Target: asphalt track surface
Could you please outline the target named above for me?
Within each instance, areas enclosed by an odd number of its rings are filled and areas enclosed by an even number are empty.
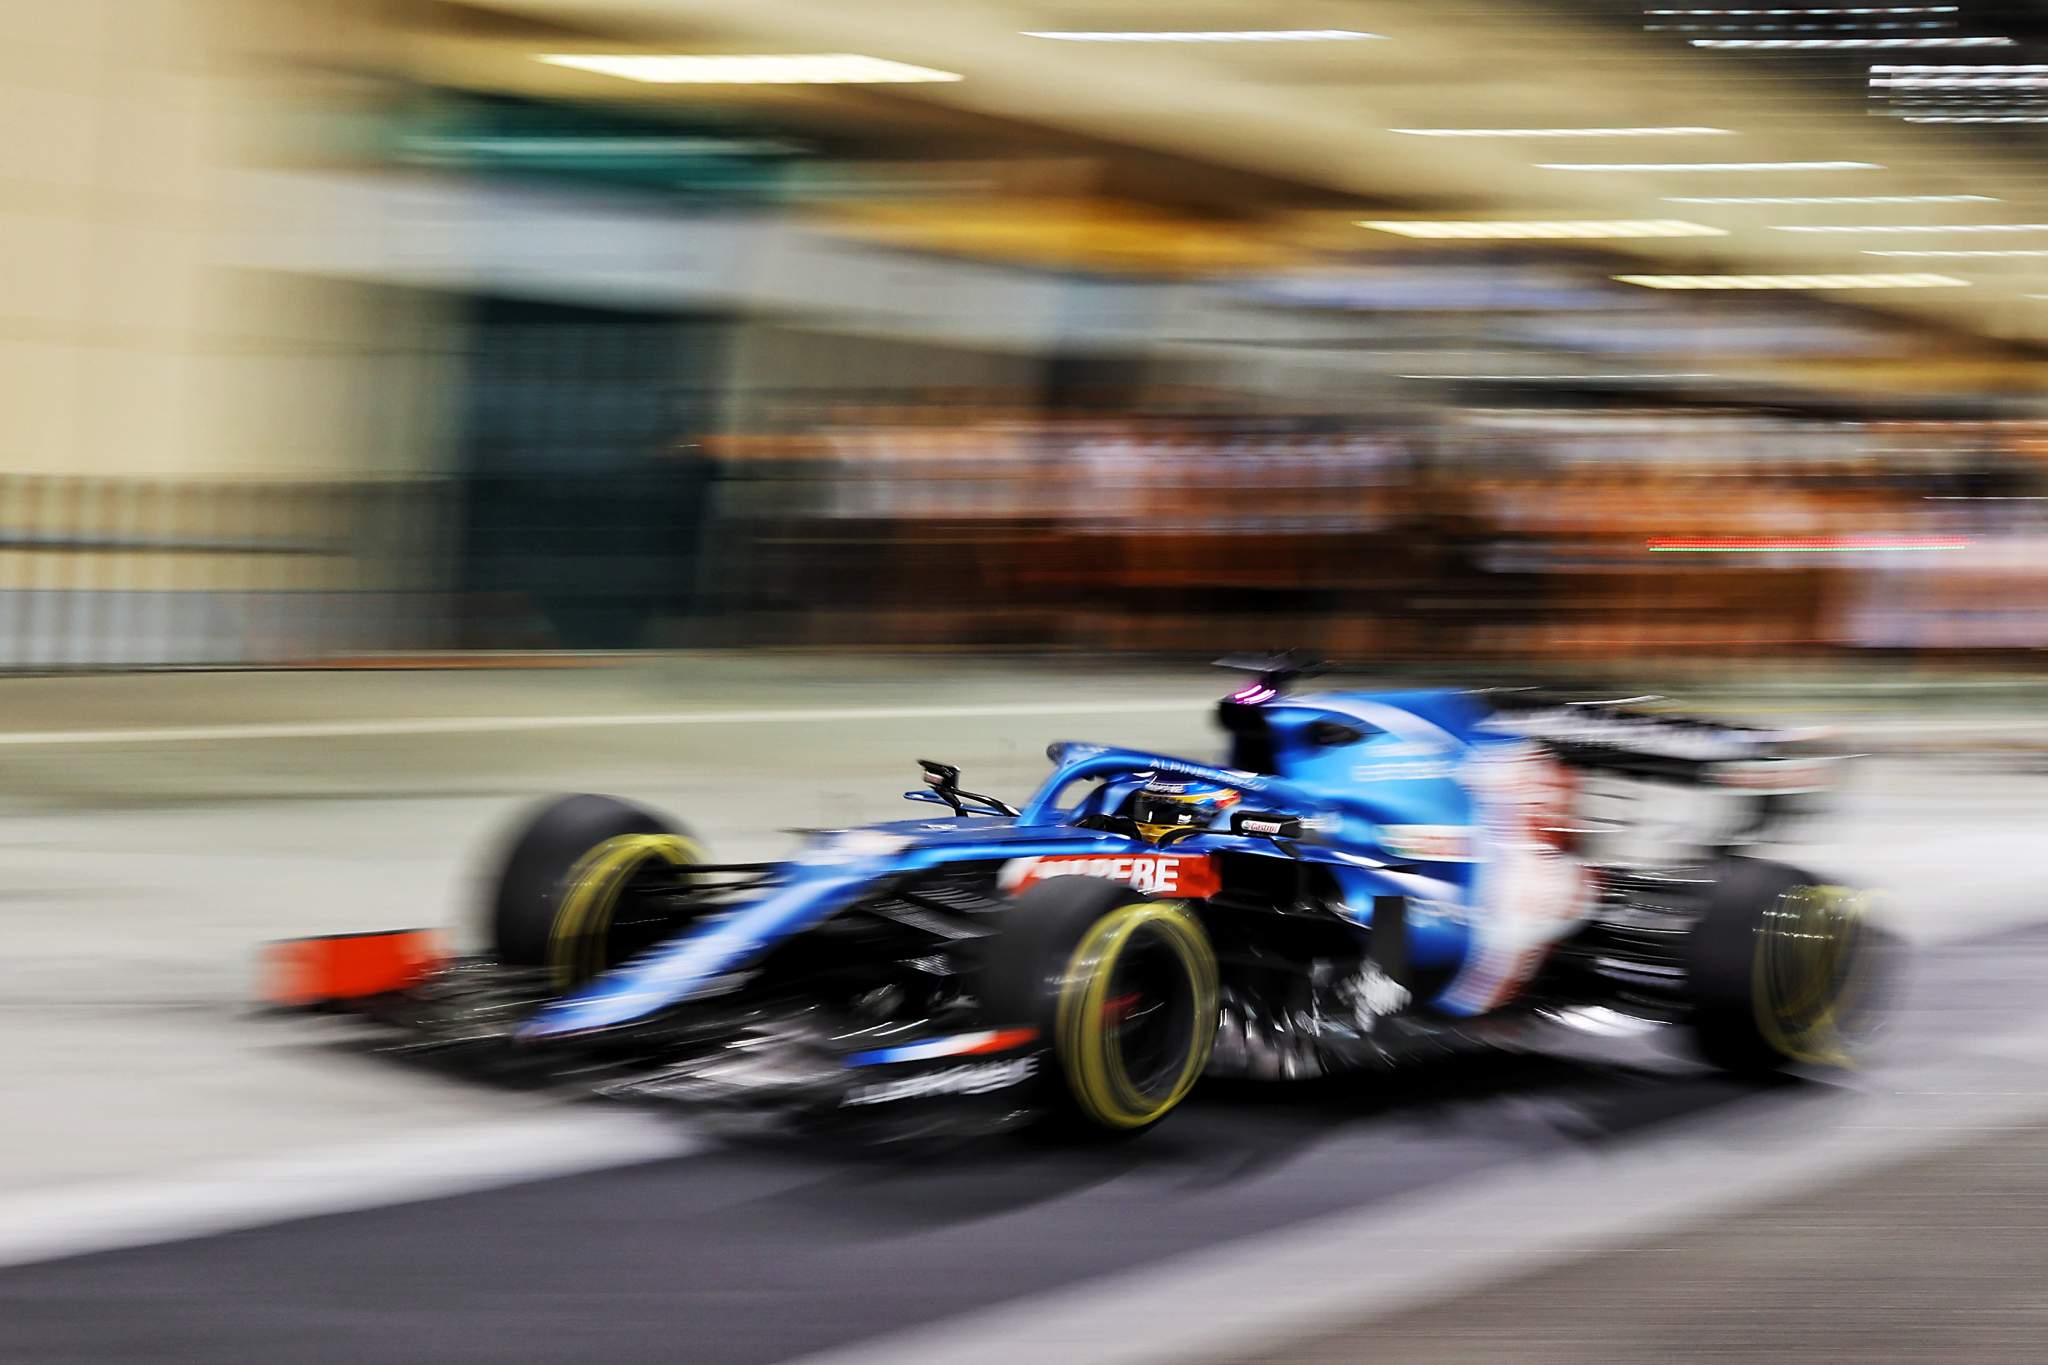
[[[1572,1150],[1623,1148],[1673,1126],[1830,1119],[1830,1086],[1797,1082],[1757,1089],[1648,1052],[1591,1060],[1491,1056],[1367,1086],[1325,1084],[1287,1093],[1216,1087],[1159,1134],[1117,1150],[1075,1153],[1009,1142],[941,1155],[858,1158],[797,1148],[725,1150],[521,1186],[18,1268],[0,1275],[0,1356],[22,1361],[449,1361],[774,1362],[1163,1261],[1182,1253],[1475,1179]],[[1939,949],[1920,962],[1915,997],[1949,999],[2042,977],[2048,931],[2025,931]],[[1918,1008],[1899,1025],[1914,1049],[1937,1049],[2013,1021],[1996,1012]],[[1330,1265],[1331,1276],[1371,1276],[1372,1266]]]
[[[1984,1065],[1982,1039],[2048,1033],[2048,916],[2033,907],[2045,868],[2032,810],[2042,776],[1998,757],[1886,768],[1822,831],[1816,855],[1882,866],[1915,907],[1901,917],[1913,960],[1892,1035],[1871,1068],[1847,1081],[1744,1085],[1699,1069],[1666,1042],[1561,1040],[1558,1055],[1479,1056],[1386,1077],[1289,1087],[1209,1086],[1162,1130],[1134,1143],[1077,1152],[1014,1139],[939,1152],[853,1154],[809,1145],[711,1142],[683,1131],[675,1157],[0,1269],[0,1360],[770,1362],[837,1350],[859,1359],[1034,1358],[1021,1337],[975,1336],[980,1312],[1048,1313],[1080,1288],[1152,1273],[1169,1278],[1190,1253],[1244,1254],[1244,1277],[1255,1283],[1270,1252],[1339,1218],[1455,1204],[1462,1192],[1540,1185],[1553,1170],[1655,1158],[1674,1138],[1703,1143],[1734,1201],[1762,1138],[1825,1153],[1831,1128],[1861,1097],[1913,1097],[1915,1142],[1971,1140],[1967,1107],[1942,1097],[1942,1077]],[[51,937],[49,971],[25,983],[72,1008],[100,1066],[136,1068],[95,1082],[152,1096],[113,1137],[88,1114],[45,1116],[4,1149],[24,1182],[90,1189],[89,1176],[120,1174],[175,1186],[213,1124],[225,1149],[252,1132],[286,1152],[322,1129],[347,1135],[448,1119],[510,1124],[545,1101],[476,1091],[220,1008],[230,979],[211,976],[121,1024],[126,984],[62,970],[79,942]],[[402,876],[366,847],[320,869],[347,896],[448,889],[444,824],[465,822],[562,778],[679,798],[709,780],[645,745],[528,749],[510,761],[497,749],[388,750],[277,760],[270,737],[237,757],[138,758],[97,770],[70,762],[65,790],[19,815],[44,833],[89,830],[88,846],[119,830],[146,864],[198,830],[232,834],[238,857],[264,858],[255,887],[280,874],[279,830],[390,834]],[[792,732],[732,743],[754,757],[756,797],[802,802],[800,771],[894,782],[881,750],[943,737],[908,719],[874,741],[813,743]],[[126,1053],[138,1027],[270,1078],[265,1089],[193,1093],[186,1079],[152,1089]],[[1972,1082],[2030,1120],[2048,1110],[2048,1094],[2021,1062],[2004,1061]],[[231,893],[218,943],[325,926],[248,909],[274,901]],[[1003,736],[986,767],[1027,769],[1043,723],[961,716],[956,723]],[[64,1105],[74,1077],[10,1068],[7,1085],[25,1113]],[[1141,699],[1118,692],[1089,734],[1200,728],[1114,709]],[[405,790],[418,843],[381,824],[368,789]],[[1148,1334],[1175,1341],[1153,1298],[1124,1328],[1139,1359]],[[1344,1261],[1310,1272],[1361,1294],[1381,1268]],[[1475,1245],[1518,1231],[1510,1211],[1497,1229],[1472,1218],[1452,1235]],[[1208,1304],[1186,1301],[1173,1328],[1198,1329]],[[1316,1358],[1350,1359],[1339,1332]],[[1120,1358],[1096,1341],[1066,1357]],[[1928,887],[1948,888],[1949,906],[1927,907]],[[277,787],[311,793],[280,810]],[[291,1091],[301,1073],[329,1089]],[[88,979],[108,994],[73,1000]],[[159,883],[162,904],[191,903]]]

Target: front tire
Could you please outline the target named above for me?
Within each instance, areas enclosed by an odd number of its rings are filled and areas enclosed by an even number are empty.
[[[1066,877],[1047,880],[1017,897],[984,968],[983,997],[992,1023],[1035,1027],[1046,1044],[1048,1071],[1040,1080],[1038,1099],[1058,1127],[1098,1134],[1134,1134],[1157,1124],[1182,1102],[1207,1064],[1216,1031],[1218,976],[1215,957],[1199,920],[1180,902],[1146,900],[1127,887],[1096,878]]]
[[[1863,1012],[1870,1004],[1873,976],[1861,894],[1781,863],[1730,856],[1717,865],[1706,911],[1690,938],[1687,966],[1697,1043],[1708,1061],[1728,1071],[1764,1073],[1795,1064],[1842,1066],[1850,1063]]]
[[[507,965],[548,969],[556,991],[568,991],[644,944],[649,926],[634,913],[636,883],[650,877],[672,877],[674,870],[705,861],[701,847],[674,822],[634,804],[602,795],[580,794],[557,798],[530,812],[502,857],[486,902],[486,927],[492,955]]]

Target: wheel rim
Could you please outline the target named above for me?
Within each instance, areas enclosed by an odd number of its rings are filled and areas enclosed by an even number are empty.
[[[562,898],[550,930],[549,961],[557,991],[563,991],[607,969],[616,932],[640,922],[619,917],[621,904],[631,900],[632,883],[666,871],[705,861],[702,849],[691,840],[672,834],[632,834],[614,837],[595,846],[578,861],[564,880]]]
[[[1792,1061],[1844,1066],[1852,1060],[1848,1047],[1849,1028],[1869,984],[1864,947],[1865,897],[1844,886],[1812,885],[1789,889],[1766,911],[1758,927],[1753,966],[1752,996],[1760,1033],[1777,1052]]]
[[[1135,1128],[1154,1122],[1182,1100],[1205,1066],[1213,1040],[1216,1011],[1216,967],[1203,934],[1184,908],[1174,903],[1142,903],[1118,908],[1092,925],[1070,959],[1059,995],[1058,1044],[1070,1089],[1085,1114],[1109,1128]]]

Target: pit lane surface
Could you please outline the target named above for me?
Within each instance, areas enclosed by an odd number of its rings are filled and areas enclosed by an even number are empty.
[[[1745,1088],[1633,1045],[1566,1058],[1480,1058],[1359,1088],[1331,1084],[1291,1093],[1214,1088],[1163,1131],[1129,1146],[1076,1154],[1009,1142],[909,1161],[797,1149],[708,1147],[672,1160],[0,1271],[0,1358],[30,1360],[771,1360],[883,1339],[873,1359],[1003,1354],[1003,1338],[943,1335],[953,1315],[1021,1300],[1026,1314],[1102,1277],[1172,1271],[1190,1252],[1244,1247],[1244,1275],[1255,1282],[1267,1251],[1338,1213],[1453,1206],[1463,1192],[1541,1185],[1564,1164],[1622,1165],[1679,1135],[1707,1144],[1708,1171],[1739,1197],[1761,1141],[1825,1149],[1854,1096],[1820,1085]],[[54,1049],[82,1030],[99,1075],[10,1063],[9,1095],[31,1100],[8,1142],[8,1177],[44,1186],[112,1171],[170,1181],[206,1148],[286,1151],[311,1139],[530,1116],[537,1100],[464,1089],[280,1036],[230,1010],[240,971],[224,973],[117,893],[134,888],[80,871],[88,850],[118,843],[159,916],[199,917],[199,948],[242,950],[271,933],[367,924],[361,903],[460,887],[454,832],[561,775],[692,808],[733,755],[634,742],[505,753],[471,738],[429,752],[323,748],[311,761],[260,748],[148,800],[148,769],[75,771],[97,799],[21,811],[12,852],[95,898],[92,931],[74,919],[25,938],[44,973],[8,968],[37,1011],[10,993],[12,1023],[61,1016],[44,1036]],[[2009,926],[2040,916],[2030,774],[1918,764],[1868,775],[1822,849],[1836,865],[1876,867],[1907,901],[1905,929],[1928,944],[1896,1043],[1856,1093],[1928,1092],[1985,1037],[2041,1028],[2048,933]],[[1041,724],[980,719],[957,734],[906,721],[894,734],[743,742],[752,809],[711,808],[726,847],[763,804],[790,807],[858,777],[887,791],[910,749],[938,743],[1028,778]],[[1199,746],[1199,718],[1122,718],[1050,733],[1150,733],[1138,741]],[[256,1082],[237,1084],[198,1068],[158,1084],[136,1060],[182,1049]],[[124,1094],[133,1120],[113,1130],[61,1099]],[[1474,1244],[1516,1233],[1466,1212],[1456,1236]],[[887,813],[870,795],[827,795],[848,820]],[[1372,1264],[1333,1263],[1321,1272],[1332,1283],[1370,1285]],[[1929,1098],[1929,1123],[1972,1121],[1954,1102]],[[263,782],[302,793],[298,803],[248,799]],[[1179,1328],[1202,1325],[1208,1304],[1183,1299]],[[885,1335],[924,1324],[940,1335],[897,1346]],[[166,962],[194,971],[181,990],[166,989]],[[286,909],[280,886],[307,893]]]
[[[768,1362],[877,1337],[1003,1302],[1160,1266],[1186,1253],[1327,1222],[1330,1214],[1450,1198],[1477,1181],[1540,1177],[1561,1158],[1616,1162],[1680,1129],[1710,1134],[1719,1154],[1708,1171],[1739,1196],[1758,1136],[1825,1146],[1844,1097],[1823,1085],[1750,1088],[1649,1057],[1610,1059],[1484,1058],[1366,1090],[1325,1085],[1289,1095],[1213,1090],[1153,1138],[1106,1152],[1071,1153],[1003,1143],[941,1157],[857,1160],[802,1150],[726,1150],[479,1194],[320,1218],[192,1241],[18,1268],[0,1275],[0,1356],[18,1360]],[[1918,978],[1922,1000],[2010,994],[2042,977],[2048,930],[1953,945],[1929,956]],[[2021,1022],[2026,1010],[1915,1008],[1901,1026],[1919,1066],[1881,1067],[1857,1083],[1875,1089],[1930,1085],[1927,1056]],[[1006,1350],[999,1336],[974,1351],[976,1359],[1090,1359],[1091,1341],[1057,1357]],[[1366,1260],[1322,1266],[1322,1275],[1366,1289],[1379,1269]],[[1512,1232],[1464,1211],[1451,1234],[1477,1243]],[[886,1360],[962,1358],[886,1344],[860,1358]],[[1144,1317],[1125,1329],[1140,1342],[1162,1322]],[[1193,1300],[1183,1312],[1198,1322],[1209,1305]]]

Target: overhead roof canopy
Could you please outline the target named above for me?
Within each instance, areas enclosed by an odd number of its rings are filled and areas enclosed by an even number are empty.
[[[2042,174],[2048,124],[1910,123],[1871,101],[1866,82],[1871,64],[2020,63],[2047,57],[2014,16],[1961,15],[1938,34],[2021,39],[2015,46],[1811,51],[1699,48],[1684,31],[1646,29],[1648,3],[1443,0],[1188,0],[1167,10],[1147,0],[482,0],[481,7],[528,22],[460,47],[470,80],[537,93],[774,110],[822,130],[861,128],[870,139],[942,153],[1007,142],[1046,154],[1076,144],[1119,150],[1133,167],[1180,166],[1189,197],[1239,197],[1244,213],[1303,247],[1455,253],[1498,248],[1456,239],[1416,240],[1352,225],[1352,219],[1682,220],[1725,235],[1622,237],[1590,244],[1614,257],[1614,273],[1760,276],[1936,273],[1965,281],[1961,287],[1859,291],[1854,300],[1992,338],[2035,342],[2048,325],[2048,230],[1884,234],[1782,229],[2048,223],[2048,181]],[[893,85],[646,85],[534,61],[543,50],[626,54],[860,54],[959,75],[959,80]],[[1027,33],[1241,30],[1340,30],[1381,35],[1371,40],[1239,42],[1060,42]],[[1727,132],[1628,137],[1514,138],[1420,136],[1395,129],[1558,129],[1662,127],[1721,128]],[[1741,199],[1862,198],[1864,203],[1699,203]],[[1777,162],[1854,163],[1839,169],[1761,170]],[[1877,252],[2033,252],[2043,255],[1872,255]],[[1699,161],[1753,169],[1669,170]],[[1645,169],[1550,169],[1609,163]],[[433,60],[457,63],[454,46]]]

